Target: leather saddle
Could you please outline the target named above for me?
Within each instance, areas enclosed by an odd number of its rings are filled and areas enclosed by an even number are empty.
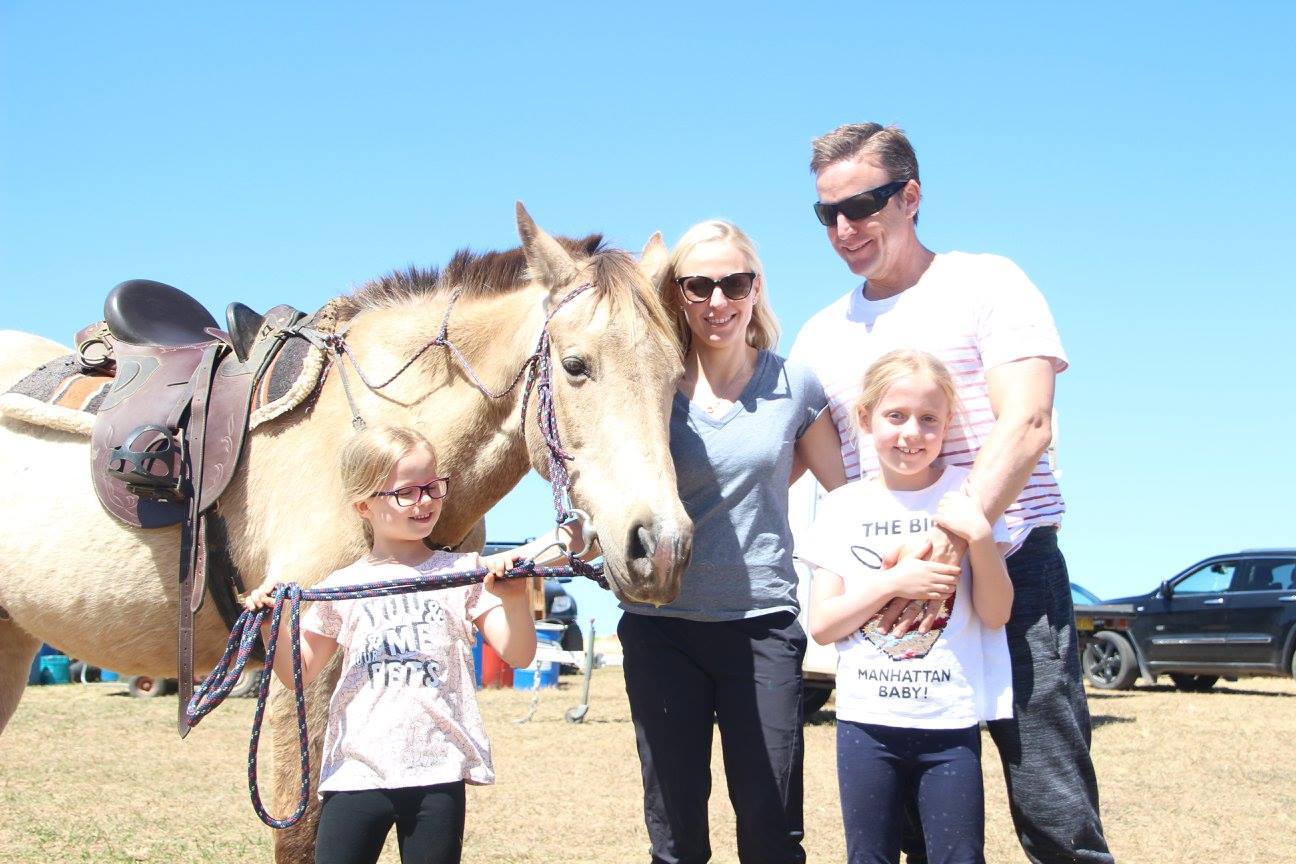
[[[91,436],[92,480],[100,501],[118,520],[143,529],[182,525],[179,667],[180,735],[188,733],[185,712],[193,682],[192,634],[194,617],[207,591],[206,516],[236,475],[247,434],[250,407],[256,386],[287,338],[298,334],[307,316],[290,306],[277,306],[262,316],[239,302],[227,307],[228,330],[222,330],[201,303],[174,287],[149,280],[131,280],[114,287],[105,302],[104,319],[77,334],[77,354],[84,369],[114,373],[114,380],[99,409]],[[226,590],[241,591],[244,586],[228,586]]]

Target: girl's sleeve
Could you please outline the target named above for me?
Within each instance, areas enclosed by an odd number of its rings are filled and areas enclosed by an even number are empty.
[[[302,617],[301,622],[302,629],[323,635],[336,640],[340,633],[342,625],[342,618],[334,601],[317,601],[309,604]],[[336,584],[336,574],[332,574],[316,586],[323,587]],[[282,621],[281,626],[288,622]]]
[[[465,598],[465,611],[468,622],[474,624],[483,615],[495,608],[503,605],[499,597],[485,590],[483,584],[478,583],[467,587],[467,594]]]

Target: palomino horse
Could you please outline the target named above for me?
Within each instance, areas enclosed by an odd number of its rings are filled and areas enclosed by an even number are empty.
[[[412,425],[426,432],[454,483],[432,541],[451,546],[480,541],[483,515],[532,468],[547,473],[547,447],[533,425],[537,399],[530,399],[526,429],[520,417],[522,386],[491,400],[468,378],[467,366],[487,388],[503,391],[532,352],[550,310],[582,285],[594,286],[558,310],[549,323],[556,422],[570,462],[572,503],[590,514],[599,532],[608,580],[619,596],[660,604],[674,598],[690,549],[692,527],[679,499],[667,442],[670,402],[681,367],[680,347],[651,283],[666,257],[659,235],[651,239],[638,266],[626,253],[599,248],[599,237],[559,242],[538,229],[519,203],[521,250],[477,255],[461,252],[442,273],[412,270],[374,281],[335,303],[356,365],[374,382],[391,376],[439,331],[456,288],[463,289],[450,312],[449,331],[465,363],[438,347],[425,352],[389,386],[373,391],[349,375],[357,409],[367,423]],[[105,514],[91,489],[87,438],[6,418],[0,421],[0,480],[6,511],[0,536],[0,730],[13,714],[25,686],[27,670],[41,640],[89,662],[128,673],[175,674],[179,529],[133,529]],[[343,501],[335,460],[353,417],[335,361],[311,403],[255,428],[248,439],[239,476],[216,505],[229,562],[251,586],[266,576],[310,585],[365,552],[360,525]],[[278,813],[290,812],[296,793],[296,730],[290,694],[280,690],[272,703]],[[37,337],[11,332],[0,335],[0,389],[66,350]],[[208,601],[195,622],[195,668],[214,666],[226,641],[226,629]],[[294,829],[276,833],[276,860],[307,861],[312,857],[315,817],[313,812]],[[311,691],[312,767],[318,766],[322,722],[333,677]]]

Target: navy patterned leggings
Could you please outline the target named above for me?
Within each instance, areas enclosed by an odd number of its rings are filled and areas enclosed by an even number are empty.
[[[837,754],[840,795],[849,864],[898,864],[906,801],[916,801],[930,860],[936,864],[984,864],[984,803],[980,757],[980,734],[977,726],[960,729],[911,729],[837,720]]]

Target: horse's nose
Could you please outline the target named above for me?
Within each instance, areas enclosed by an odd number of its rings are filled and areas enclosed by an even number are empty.
[[[640,578],[634,579],[633,592],[638,600],[655,604],[670,603],[678,594],[683,572],[687,565],[691,550],[691,531],[649,516],[634,519],[629,529],[626,546],[631,573]]]

